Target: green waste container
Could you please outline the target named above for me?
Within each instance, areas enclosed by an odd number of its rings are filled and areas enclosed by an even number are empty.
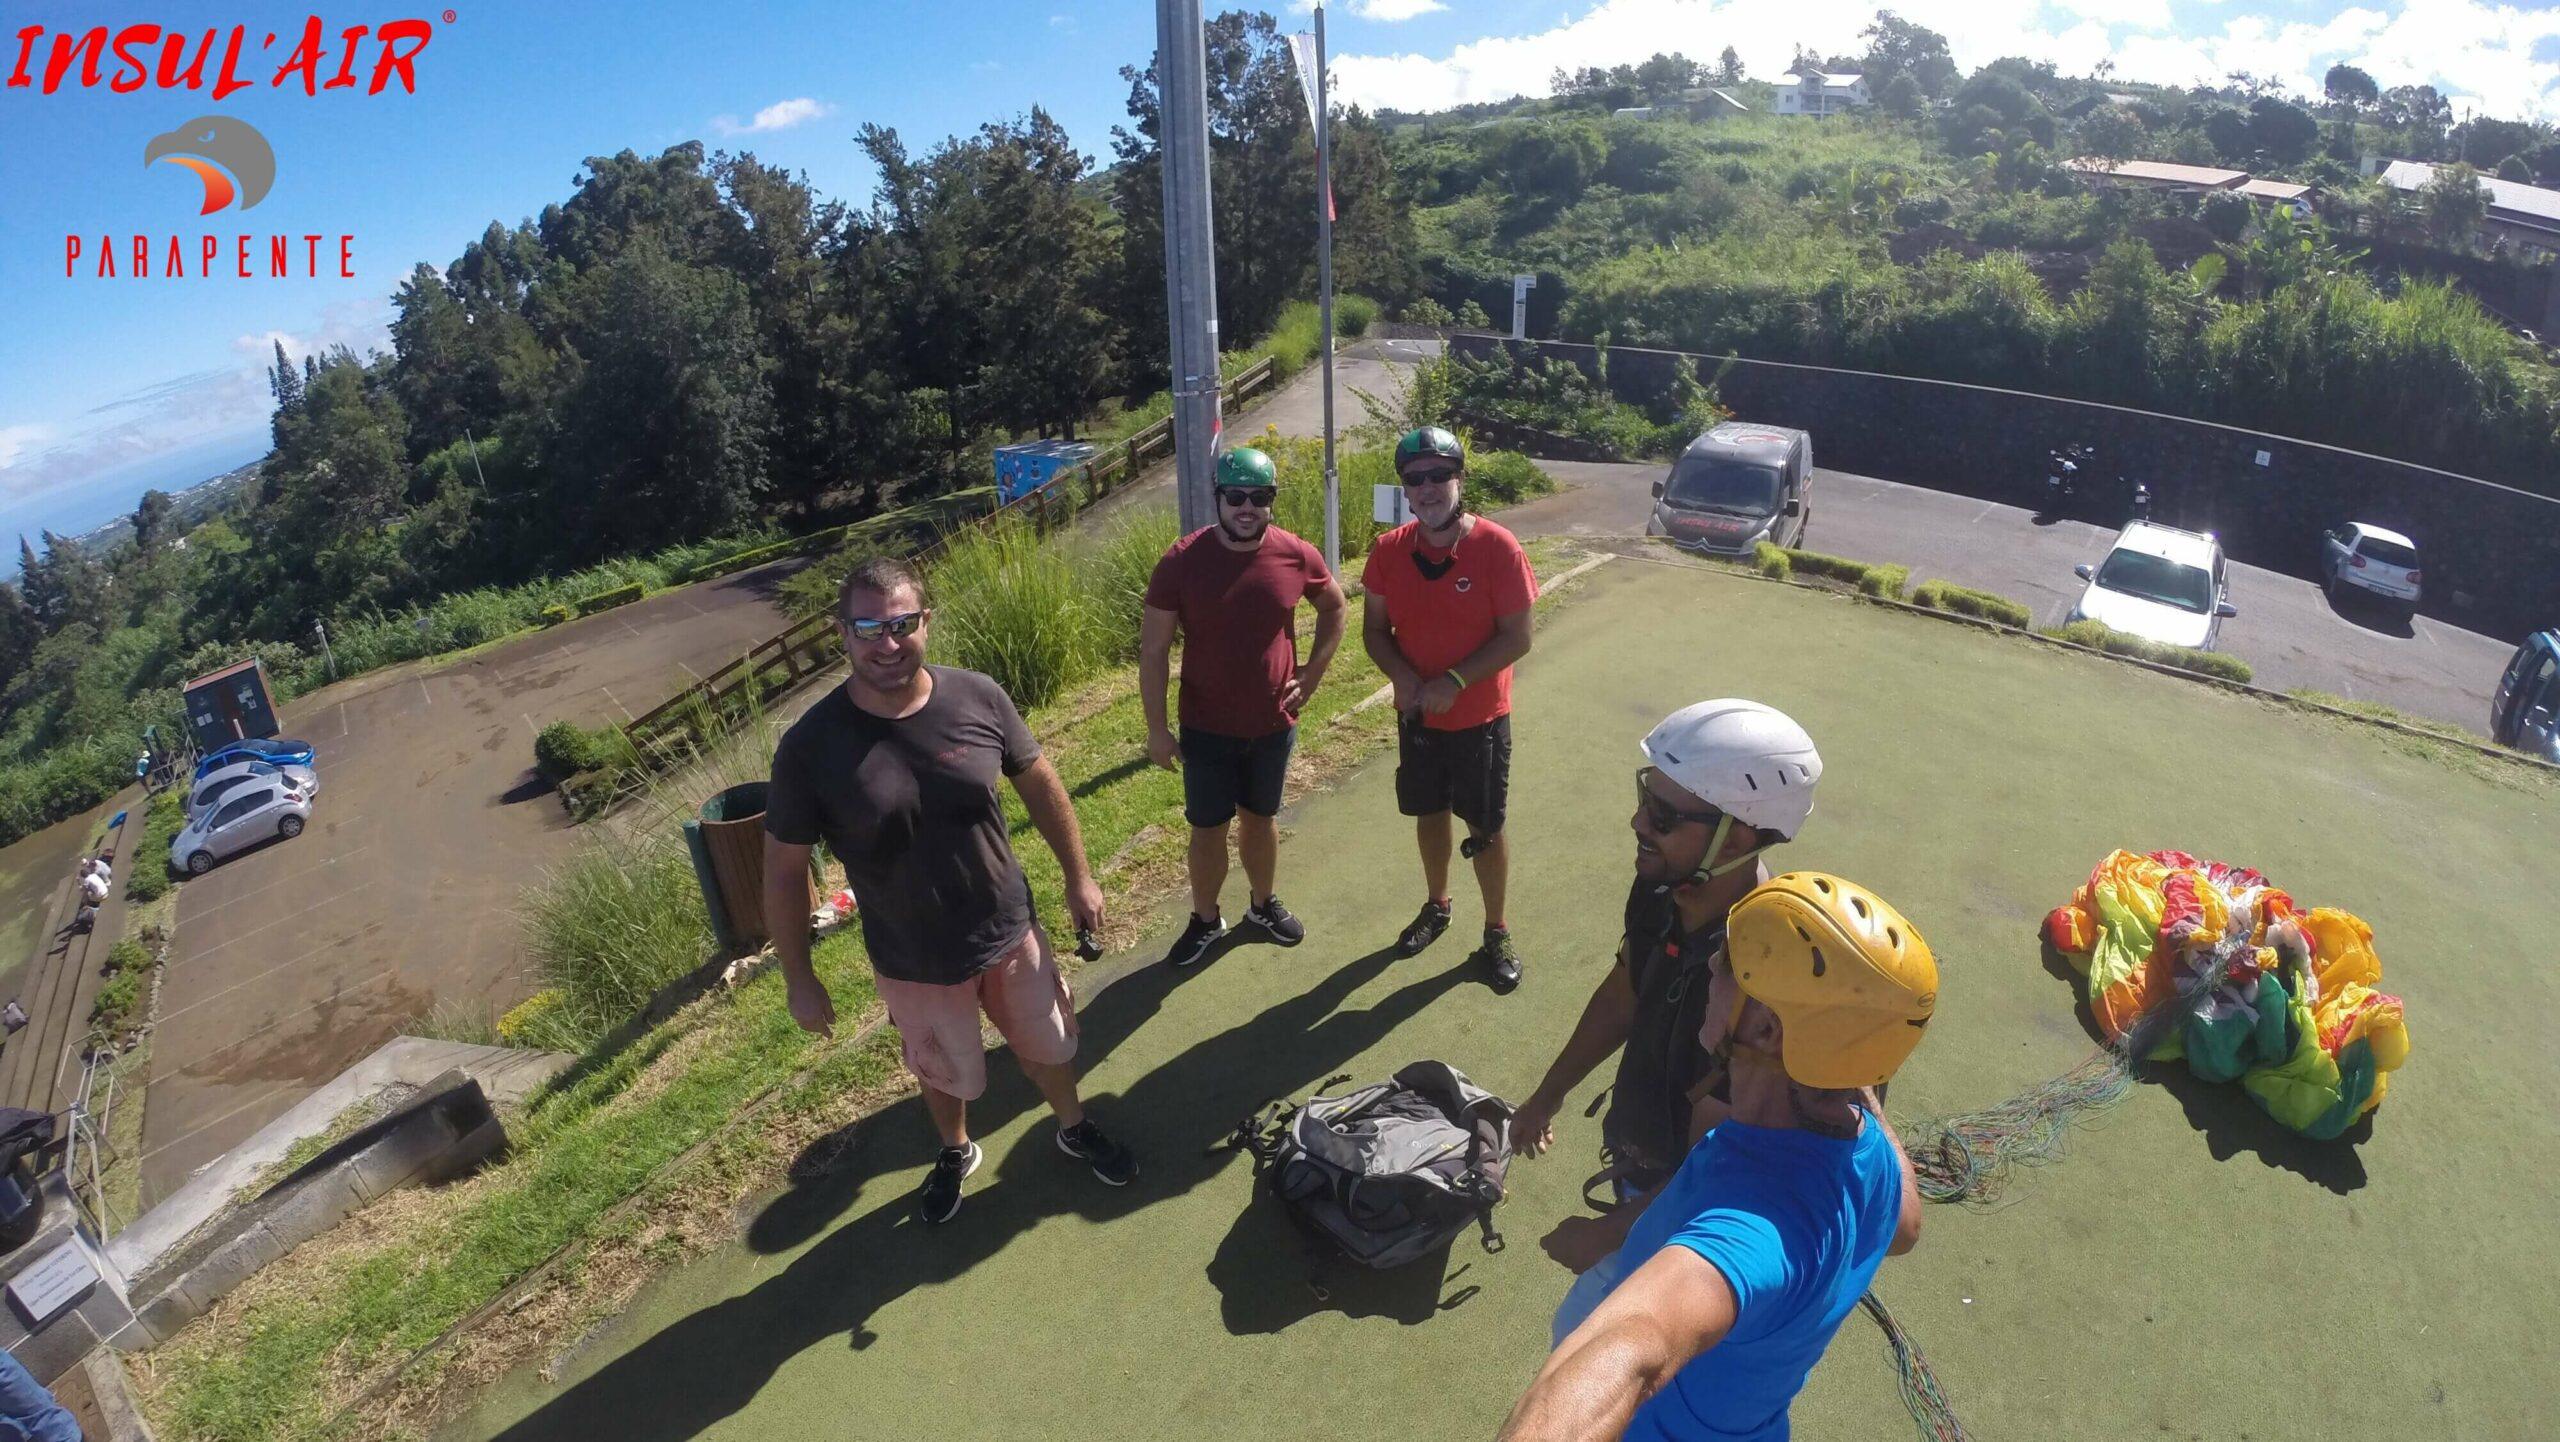
[[[685,823],[686,838],[716,936],[727,956],[748,955],[771,937],[763,912],[763,816],[766,808],[767,782],[751,782],[724,789],[702,804],[699,819]]]

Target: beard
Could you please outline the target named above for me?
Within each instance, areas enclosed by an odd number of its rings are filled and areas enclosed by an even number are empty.
[[[1240,524],[1223,516],[1218,523],[1219,529],[1230,540],[1240,545],[1249,545],[1259,540],[1270,524],[1267,520],[1257,519],[1246,521]]]

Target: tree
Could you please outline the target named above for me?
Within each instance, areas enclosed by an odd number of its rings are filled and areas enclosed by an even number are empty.
[[[1716,84],[1731,85],[1741,82],[1745,77],[1744,64],[1735,47],[1728,45],[1721,52],[1713,78]]]
[[[2029,65],[2022,61],[1998,61],[1975,74],[1953,97],[1946,128],[1947,144],[1960,154],[1977,154],[1996,144],[1988,132],[1998,131],[1997,144],[2011,146],[2028,141],[2050,148],[2055,138],[2055,124],[2050,113],[2019,77],[2018,67]],[[1996,118],[1996,124],[1982,123],[1983,111]]]
[[[2198,206],[2198,219],[2217,241],[2227,244],[2238,243],[2255,218],[2255,207],[2249,198],[2234,191],[2209,191],[2200,199]]]
[[[2255,147],[2250,115],[2237,107],[2218,103],[2200,108],[2197,127],[2217,157],[2225,162],[2246,163]]]
[[[279,443],[288,419],[300,406],[304,388],[304,377],[286,355],[282,342],[279,338],[274,343],[275,364],[268,376],[269,387],[276,406],[271,426]]]
[[[42,624],[28,605],[18,587],[7,583],[0,583],[0,695],[5,695],[14,680],[25,668],[43,638]]]
[[[1933,99],[1948,94],[1959,76],[1944,35],[1888,11],[1879,11],[1873,22],[1860,33],[1869,45],[1862,62],[1864,74],[1871,88],[1879,91],[1895,77],[1909,75],[1923,95]]]
[[[2477,168],[2495,167],[2506,157],[2530,151],[2543,141],[2542,133],[2529,124],[2486,117],[2475,117],[2461,126],[2457,135],[2459,160]]]
[[[2432,85],[2396,86],[2383,92],[2376,110],[2382,123],[2402,133],[2402,149],[2420,158],[2439,158],[2452,120],[2452,105]]]
[[[2380,92],[2372,76],[2364,70],[2342,61],[2331,66],[2324,77],[2324,93],[2329,103],[2352,118],[2359,109],[2376,105],[2380,98]]]
[[[1895,74],[1886,82],[1877,97],[1879,106],[1888,114],[1905,119],[1916,117],[1926,104],[1926,98],[1920,85],[1908,72]]]
[[[2473,166],[2458,163],[2439,167],[2420,192],[2420,208],[2425,229],[2432,239],[2448,248],[2467,251],[2473,245],[2478,227],[2488,216],[2488,196]]]
[[[136,549],[141,555],[148,556],[163,537],[172,506],[170,496],[157,489],[147,489],[140,498],[132,517]]]
[[[2119,160],[2131,157],[2142,149],[2148,133],[2140,118],[2129,108],[2111,103],[2101,103],[2078,123],[2077,133],[2080,149],[2088,154]]]
[[[2275,96],[2260,96],[2251,102],[2248,125],[2249,144],[2253,150],[2280,165],[2297,165],[2307,158],[2318,139],[2318,122],[2307,110]]]

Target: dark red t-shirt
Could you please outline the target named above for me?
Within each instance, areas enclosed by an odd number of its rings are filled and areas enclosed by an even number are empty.
[[[1448,565],[1435,579],[1414,563],[1421,544],[1419,522],[1410,522],[1377,536],[1363,570],[1363,586],[1370,596],[1384,601],[1398,650],[1426,681],[1443,675],[1493,638],[1498,619],[1528,610],[1539,594],[1534,573],[1517,539],[1503,526],[1479,516],[1446,558]],[[1430,729],[1460,730],[1483,725],[1510,712],[1511,667],[1491,677],[1473,677],[1447,712],[1423,718]]]
[[[1265,736],[1293,725],[1296,718],[1280,708],[1279,693],[1298,672],[1294,610],[1303,598],[1322,589],[1332,578],[1318,549],[1277,526],[1267,527],[1260,547],[1247,553],[1229,548],[1213,525],[1178,540],[1157,563],[1144,598],[1147,607],[1176,613],[1184,636],[1178,703],[1179,724],[1214,734],[1242,739]]]

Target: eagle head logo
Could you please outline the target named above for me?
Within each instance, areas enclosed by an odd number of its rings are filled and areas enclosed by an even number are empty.
[[[261,202],[273,183],[275,168],[273,149],[263,134],[243,120],[224,115],[205,115],[149,140],[144,155],[146,166],[166,158],[196,173],[204,185],[204,202],[200,214],[210,214],[231,205],[236,198],[243,211]]]

